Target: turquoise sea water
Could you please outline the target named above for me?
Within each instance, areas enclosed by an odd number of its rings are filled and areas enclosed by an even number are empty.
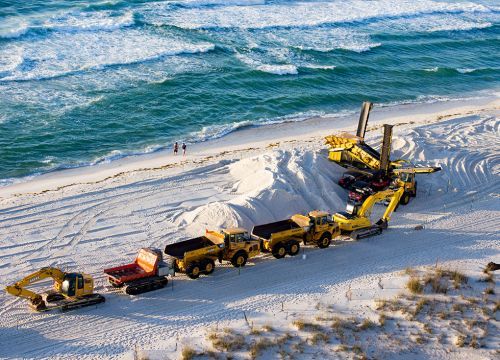
[[[181,0],[163,1],[78,1],[70,0],[0,1],[0,180],[4,184],[18,178],[62,168],[94,164],[132,154],[155,151],[168,146],[173,140],[198,142],[221,136],[242,127],[285,121],[298,121],[312,115],[357,110],[361,101],[367,99],[388,105],[409,102],[431,102],[497,92],[500,82],[500,4],[496,1],[394,1],[390,0],[350,1]]]

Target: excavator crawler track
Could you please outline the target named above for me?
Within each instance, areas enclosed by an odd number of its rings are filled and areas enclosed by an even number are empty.
[[[83,297],[77,299],[77,300],[69,302],[69,303],[61,305],[61,310],[64,312],[69,311],[83,307],[94,305],[105,302],[105,297],[99,294],[93,294],[91,295],[87,295]]]

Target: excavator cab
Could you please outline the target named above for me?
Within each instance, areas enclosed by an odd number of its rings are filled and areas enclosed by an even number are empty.
[[[69,297],[72,297],[77,296],[77,293],[83,291],[84,284],[83,283],[83,277],[81,274],[73,273],[69,273],[67,274],[66,274],[63,281],[62,280],[61,288],[61,292],[65,295]]]
[[[60,285],[60,291],[64,296],[69,297],[79,297],[88,294],[92,293],[93,281],[90,277],[80,273],[66,273]]]

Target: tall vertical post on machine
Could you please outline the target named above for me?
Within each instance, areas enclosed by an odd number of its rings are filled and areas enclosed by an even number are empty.
[[[369,115],[371,110],[373,106],[373,103],[369,102],[363,102],[360,114],[356,136],[362,138],[363,140],[366,132],[366,131]]]
[[[387,174],[389,170],[390,161],[390,157],[392,137],[392,131],[393,125],[384,124],[383,126],[384,130],[383,139],[380,158],[380,170],[385,171],[383,172]]]

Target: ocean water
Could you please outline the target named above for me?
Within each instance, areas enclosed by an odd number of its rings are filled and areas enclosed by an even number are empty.
[[[442,101],[498,91],[500,80],[500,2],[487,0],[462,1],[324,0],[181,0],[159,1],[131,0],[86,1],[80,0],[34,0],[28,1],[0,0],[0,183],[6,184],[20,178],[63,168],[90,165],[132,154],[146,153],[165,148],[175,140],[193,143],[219,137],[244,126],[257,126],[284,121],[299,121],[310,116],[356,110],[364,99],[384,104]]]

